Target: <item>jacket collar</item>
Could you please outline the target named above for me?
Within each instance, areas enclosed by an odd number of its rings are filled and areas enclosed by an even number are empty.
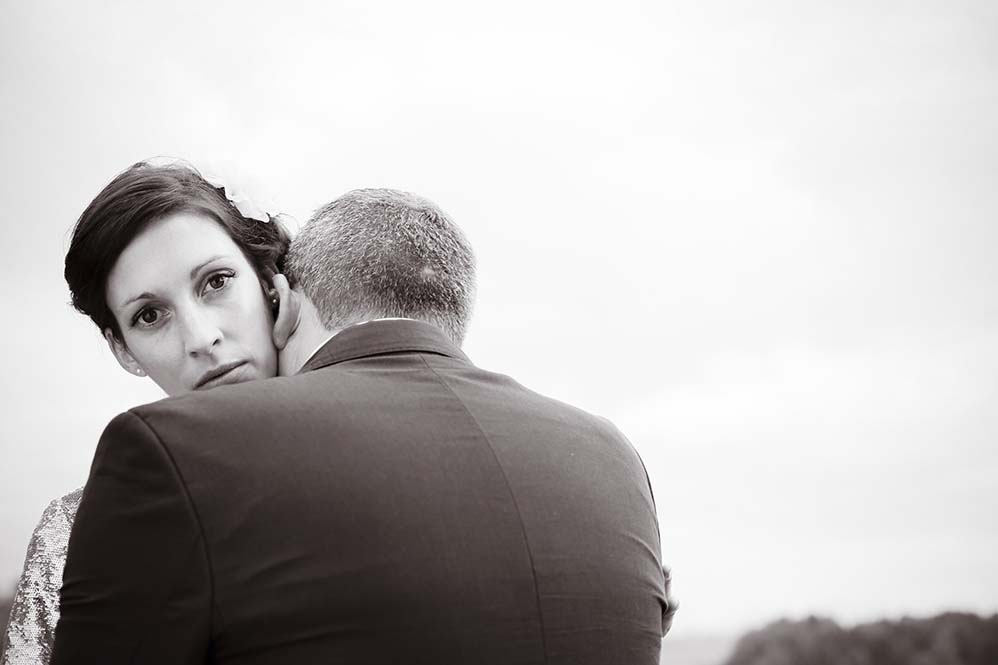
[[[332,337],[317,351],[301,369],[299,373],[303,373],[335,364],[360,358],[398,352],[425,352],[438,354],[470,362],[466,355],[436,326],[420,321],[404,319],[400,320],[377,320],[348,327]]]

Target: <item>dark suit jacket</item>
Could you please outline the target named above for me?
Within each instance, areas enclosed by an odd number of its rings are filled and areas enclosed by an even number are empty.
[[[217,388],[138,407],[113,419],[102,436],[71,536],[53,664],[94,663],[388,664],[657,665],[664,601],[658,528],[649,481],[636,451],[609,422],[530,391],[508,377],[479,369],[435,327],[415,321],[379,321],[347,329],[328,342],[298,375]]]

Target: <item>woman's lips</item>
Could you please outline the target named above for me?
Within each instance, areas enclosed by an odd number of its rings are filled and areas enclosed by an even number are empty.
[[[240,369],[247,365],[247,361],[242,360],[223,364],[209,370],[202,375],[198,380],[194,389],[197,390],[209,388],[221,385],[239,382],[244,372]]]

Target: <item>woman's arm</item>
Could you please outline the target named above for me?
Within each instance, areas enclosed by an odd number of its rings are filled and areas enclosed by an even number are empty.
[[[0,665],[48,665],[54,642],[54,632],[59,616],[59,596],[69,535],[82,489],[51,502],[44,512],[29,542],[24,568],[15,593],[9,622],[3,640],[3,653]]]

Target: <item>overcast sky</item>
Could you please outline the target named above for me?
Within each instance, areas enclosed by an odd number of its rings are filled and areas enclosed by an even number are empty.
[[[436,201],[465,228],[479,256],[479,302],[465,349],[478,365],[512,375],[527,386],[610,418],[630,437],[648,465],[657,498],[665,560],[673,566],[682,609],[673,634],[737,631],[780,617],[821,613],[846,622],[956,609],[998,611],[998,166],[998,5],[991,1],[578,3],[354,2],[84,3],[0,1],[0,119],[3,286],[0,343],[7,359],[0,389],[0,583],[9,588],[18,576],[31,530],[48,501],[83,484],[99,433],[116,412],[162,397],[155,385],[123,373],[88,320],[72,311],[62,273],[70,228],[89,201],[115,174],[140,158],[168,154],[237,164],[303,222],[312,209],[357,186],[413,190]]]

